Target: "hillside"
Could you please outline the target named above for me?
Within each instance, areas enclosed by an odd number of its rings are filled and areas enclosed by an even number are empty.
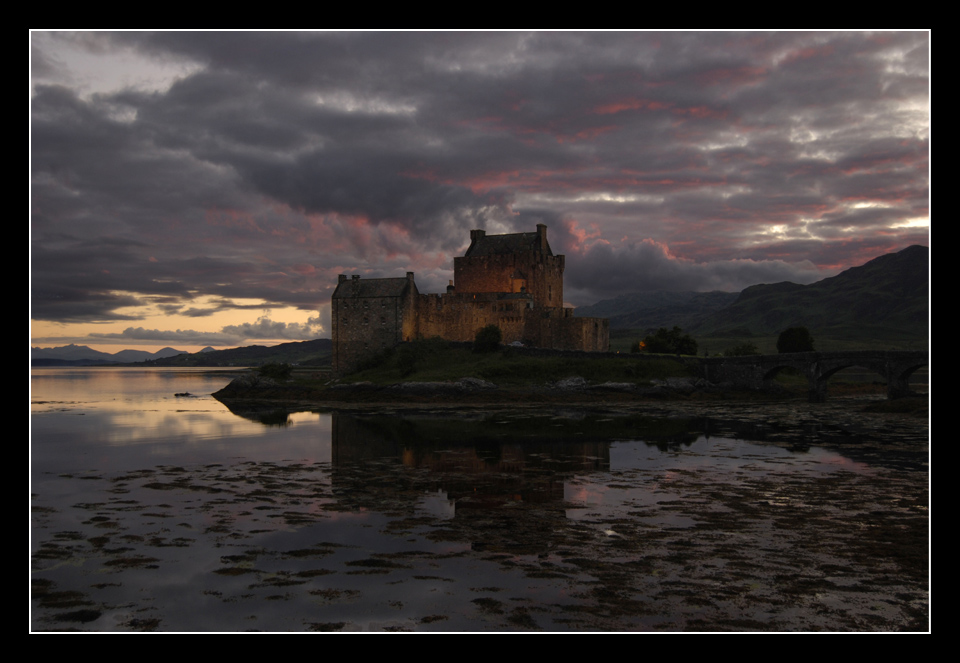
[[[610,329],[642,329],[651,331],[661,327],[671,328],[676,325],[686,329],[691,327],[705,317],[730,305],[737,299],[738,293],[716,291],[703,293],[699,292],[683,292],[652,291],[626,294],[588,306],[578,307],[575,311],[575,316],[595,317],[605,317],[610,319]]]
[[[332,339],[317,339],[308,341],[285,343],[269,347],[256,345],[224,350],[206,350],[191,354],[187,353],[172,357],[143,362],[148,366],[191,367],[250,366],[256,366],[268,363],[285,363],[303,366],[324,366],[329,365],[332,352]]]
[[[140,362],[174,356],[184,352],[168,347],[152,353],[138,350],[123,350],[113,354],[97,351],[85,346],[70,344],[71,345],[49,348],[31,347],[31,366],[77,366]]]
[[[897,253],[881,256],[861,266],[848,269],[836,276],[805,286],[787,282],[752,286],[743,290],[733,304],[706,317],[689,329],[698,336],[718,336],[748,333],[756,335],[776,334],[791,326],[807,326],[815,335],[829,335],[836,338],[890,337],[923,338],[928,337],[929,291],[929,248],[921,246],[912,246]]]

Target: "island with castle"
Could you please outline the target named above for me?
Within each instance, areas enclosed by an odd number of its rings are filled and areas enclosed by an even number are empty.
[[[547,226],[538,223],[535,232],[489,235],[483,230],[471,230],[471,244],[463,256],[454,258],[454,277],[444,294],[420,294],[411,271],[399,278],[368,278],[340,275],[332,299],[331,319],[333,348],[332,367],[335,375],[342,375],[355,369],[363,360],[405,341],[435,337],[450,341],[473,341],[478,331],[487,325],[495,325],[501,330],[503,342],[550,349],[606,352],[609,348],[609,321],[604,318],[573,317],[573,309],[563,304],[563,276],[565,256],[553,254],[547,239]]]

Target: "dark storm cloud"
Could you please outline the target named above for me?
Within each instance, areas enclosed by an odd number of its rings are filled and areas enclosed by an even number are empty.
[[[750,259],[698,262],[678,259],[670,254],[665,247],[650,241],[615,248],[598,242],[576,258],[576,269],[567,270],[565,299],[576,304],[592,303],[589,301],[576,301],[585,294],[601,290],[615,295],[644,290],[718,290],[736,292],[750,285],[786,281],[808,283],[823,277],[811,262],[789,263],[779,260],[754,260]]]
[[[808,282],[925,238],[907,222],[927,213],[927,33],[148,33],[58,34],[33,44],[32,157],[33,316],[49,320],[104,320],[135,317],[128,307],[178,296],[181,314],[203,317],[210,308],[190,303],[200,295],[220,297],[226,309],[247,298],[314,311],[328,298],[338,272],[390,277],[415,270],[422,290],[442,286],[471,228],[528,232],[538,220],[548,224],[554,252],[567,254],[568,290],[586,302],[633,289],[733,289],[765,280]],[[141,58],[184,68],[174,81],[163,89],[119,88],[86,94],[70,86],[69,63],[52,50],[59,42],[91,53]]]

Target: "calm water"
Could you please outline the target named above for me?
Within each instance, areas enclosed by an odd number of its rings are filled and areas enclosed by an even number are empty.
[[[782,415],[742,411],[725,418],[687,407],[684,412],[542,409],[472,411],[453,417],[448,411],[280,412],[270,408],[233,412],[210,396],[231,378],[196,370],[34,369],[32,376],[31,457],[32,630],[155,631],[820,630],[926,630],[928,615],[928,505],[925,430],[885,422],[885,436],[820,423],[824,410]]]

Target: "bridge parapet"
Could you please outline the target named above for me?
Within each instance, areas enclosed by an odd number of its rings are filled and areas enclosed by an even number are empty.
[[[887,381],[889,398],[899,398],[910,394],[908,379],[918,368],[929,365],[929,354],[922,351],[871,351],[786,353],[773,355],[754,355],[735,357],[717,357],[701,358],[700,363],[703,378],[715,383],[731,383],[741,388],[758,389],[770,388],[777,373],[786,368],[793,368],[808,378],[810,400],[816,402],[825,401],[827,380],[838,371],[844,368],[858,366],[877,373]]]

